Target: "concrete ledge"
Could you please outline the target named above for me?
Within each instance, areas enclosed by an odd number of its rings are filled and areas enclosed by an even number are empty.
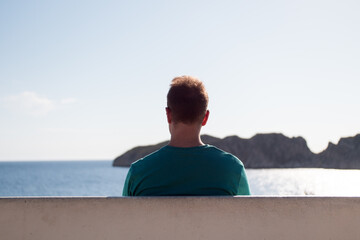
[[[0,198],[0,238],[6,240],[26,239],[31,240],[82,239],[91,240],[108,239],[193,239],[272,239],[276,240],[287,239],[318,239],[360,239],[360,197],[186,197],[112,198],[92,197],[88,198]]]

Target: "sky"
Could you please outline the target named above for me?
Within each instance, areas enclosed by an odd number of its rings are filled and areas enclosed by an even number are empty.
[[[359,91],[360,87],[360,2],[353,0],[333,1],[329,0],[279,1],[230,1],[175,1],[171,0],[135,1],[47,1],[0,1],[0,161],[30,160],[110,160],[136,146],[154,144],[169,139],[169,135],[165,112],[167,91],[172,78],[181,75],[193,75],[203,81],[209,94],[210,118],[202,133],[222,138],[233,134],[247,139],[259,133],[281,133],[289,137],[304,137],[312,152],[320,152],[326,148],[329,142],[337,143],[340,138],[352,136],[360,133]]]

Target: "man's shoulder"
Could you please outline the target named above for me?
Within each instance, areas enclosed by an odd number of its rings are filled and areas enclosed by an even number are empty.
[[[206,149],[210,150],[208,151],[214,154],[218,154],[223,155],[227,157],[232,157],[237,158],[236,156],[231,153],[228,152],[223,150],[222,149],[212,145],[206,145],[209,147]]]
[[[145,164],[154,164],[151,162],[158,160],[162,154],[163,150],[163,148],[161,148],[157,150],[137,160],[131,164],[132,169],[133,168],[139,166],[141,166]]]
[[[237,164],[243,165],[242,161],[236,156],[233,154],[223,150],[215,146],[209,145],[208,144],[209,154],[210,155],[214,157],[223,160],[221,161],[227,160],[233,162]]]

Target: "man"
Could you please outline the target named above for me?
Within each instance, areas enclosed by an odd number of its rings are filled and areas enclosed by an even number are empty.
[[[168,145],[149,155],[133,163],[130,168],[124,185],[123,196],[173,196],[180,195],[184,196],[195,195],[249,195],[250,192],[244,167],[241,161],[234,156],[219,149],[213,146],[205,144],[200,140],[200,131],[202,127],[206,125],[209,115],[207,108],[208,102],[208,95],[202,82],[194,77],[188,76],[181,76],[173,79],[167,97],[167,105],[166,112],[171,138]]]

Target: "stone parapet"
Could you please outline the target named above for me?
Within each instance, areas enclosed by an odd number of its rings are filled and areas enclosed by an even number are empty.
[[[224,239],[270,240],[339,239],[360,239],[360,197],[257,197],[155,197],[133,198],[80,197],[0,198],[0,240],[40,240],[75,239],[79,240],[122,239]]]

